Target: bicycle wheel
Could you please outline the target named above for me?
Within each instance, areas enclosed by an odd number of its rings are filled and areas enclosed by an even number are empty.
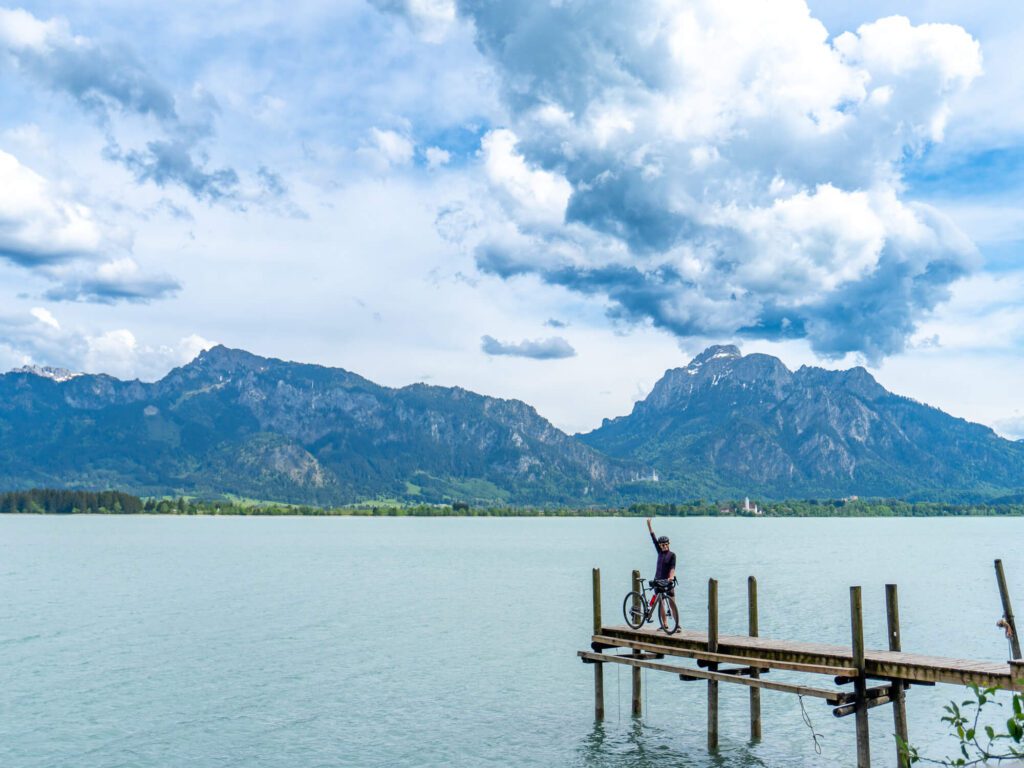
[[[641,593],[634,591],[627,594],[624,600],[623,607],[623,614],[627,625],[634,629],[640,629],[645,622],[644,607],[644,600]]]
[[[674,634],[679,628],[679,616],[676,604],[674,598],[666,594],[661,596],[660,606],[664,611],[658,610],[659,622],[662,630],[669,634]]]

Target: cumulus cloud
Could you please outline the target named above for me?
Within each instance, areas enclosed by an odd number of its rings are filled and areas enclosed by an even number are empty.
[[[236,192],[239,181],[237,173],[231,168],[207,170],[208,159],[202,151],[202,142],[212,135],[217,104],[208,96],[202,96],[189,105],[194,115],[190,120],[183,117],[181,106],[171,91],[150,74],[130,49],[120,45],[102,45],[86,37],[74,34],[64,19],[40,20],[25,10],[0,9],[0,60],[31,77],[48,89],[67,95],[96,120],[107,134],[106,157],[121,163],[133,173],[140,182],[150,181],[160,186],[175,184],[182,186],[198,199],[214,201],[230,197]],[[143,149],[123,149],[115,137],[115,118],[126,115],[155,121],[166,134],[165,138],[149,141]]]
[[[564,222],[566,207],[573,191],[569,182],[558,174],[529,166],[523,156],[516,151],[516,135],[507,129],[497,129],[484,136],[481,143],[481,151],[484,169],[495,190],[503,196],[506,206],[521,223],[536,226],[558,226]]]
[[[89,208],[66,197],[43,177],[21,163],[14,156],[0,150],[0,257],[22,266],[30,267],[61,262],[94,255],[100,250],[102,239],[100,228]]]
[[[481,164],[502,213],[475,235],[479,269],[507,279],[526,274],[611,301],[611,315],[632,322],[650,322],[680,336],[806,337],[818,354],[839,356],[855,350],[874,360],[900,350],[922,317],[948,296],[950,285],[977,265],[974,245],[934,208],[904,199],[900,163],[942,138],[952,98],[982,72],[979,44],[959,26],[911,23],[900,16],[882,19],[831,39],[802,0],[773,3],[661,2],[625,6],[606,0],[496,4],[477,0],[459,0],[458,11],[473,22],[478,44],[501,78],[510,124],[487,133],[481,144]]]
[[[369,142],[360,150],[361,154],[382,170],[407,165],[412,161],[415,151],[415,146],[409,138],[395,131],[372,128],[369,135]]]
[[[35,308],[26,314],[0,314],[0,369],[8,369],[28,364],[47,365],[88,373],[106,373],[122,378],[156,379],[166,374],[169,369],[193,359],[201,350],[211,348],[215,343],[193,334],[169,345],[153,345],[141,343],[133,332],[124,328],[95,332],[63,327],[52,313],[44,308]]]
[[[449,163],[451,159],[451,153],[446,150],[435,146],[431,146],[424,151],[424,155],[428,169],[433,170],[440,168]]]
[[[540,360],[561,359],[572,357],[576,355],[576,351],[564,338],[556,337],[534,340],[524,340],[518,343],[508,342],[502,342],[488,335],[484,335],[481,339],[481,347],[486,354],[494,356],[509,356],[522,357]]]
[[[0,150],[0,257],[56,283],[44,296],[49,299],[85,301],[111,304],[120,301],[145,302],[170,296],[181,288],[177,281],[165,275],[145,275],[132,258],[124,257],[105,262],[100,261],[119,248],[107,234],[89,207],[67,196],[54,184],[20,162],[17,158]]]

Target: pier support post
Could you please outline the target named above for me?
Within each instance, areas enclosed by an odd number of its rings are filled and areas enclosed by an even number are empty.
[[[714,751],[718,749],[718,680],[708,680],[708,687],[707,722],[708,726],[707,743],[709,751]],[[714,579],[709,579],[708,586],[708,641],[707,645],[709,653],[716,653],[718,649],[718,582]],[[716,671],[719,665],[713,662],[708,664],[708,671]]]
[[[1011,660],[1009,663],[1011,675],[1011,689],[1015,691],[1024,692],[1024,661],[1018,660]]]
[[[868,718],[868,709],[866,697],[865,656],[861,586],[852,586],[850,591],[851,630],[852,638],[852,666],[858,670],[858,675],[854,682],[857,759],[857,768],[870,768],[870,752]]]
[[[1016,627],[1002,563],[1001,558],[994,561],[996,574],[1004,616],[1011,629],[1012,635],[1010,640],[1013,659],[1022,659],[1020,642]]]
[[[601,593],[600,568],[594,568],[592,572],[593,616],[593,631],[594,635],[600,634],[602,621],[601,612]],[[599,721],[604,719],[605,714],[604,699],[604,686],[603,663],[594,663],[595,719]]]
[[[752,575],[748,577],[748,636],[753,637],[759,636],[757,584],[756,578]],[[760,696],[760,689],[752,686],[749,690],[750,716],[750,738],[754,741],[758,741],[762,738]],[[755,667],[750,674],[751,678],[755,679],[759,678],[760,674]]]
[[[632,715],[637,716],[642,715],[642,669],[634,666],[632,669]],[[640,584],[640,570],[632,570],[632,588],[634,592],[640,593],[641,589]],[[632,655],[637,656],[642,653],[637,650],[633,650]],[[642,610],[643,606],[638,606]]]
[[[909,768],[909,760],[907,755],[901,747],[901,742],[905,745],[909,742],[906,706],[906,695],[902,681],[891,681],[891,694],[894,722],[894,729],[897,740],[897,765],[901,768]],[[886,584],[886,600],[888,643],[889,650],[899,652],[901,648],[900,623],[897,585],[893,584]]]

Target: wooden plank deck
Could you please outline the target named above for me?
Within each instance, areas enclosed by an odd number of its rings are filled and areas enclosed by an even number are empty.
[[[783,669],[788,665],[815,665],[826,669],[819,671],[809,668],[798,670],[830,675],[837,668],[850,668],[853,663],[851,647],[808,642],[774,640],[770,638],[726,635],[719,635],[715,654],[709,653],[707,632],[692,630],[682,630],[670,636],[654,628],[635,630],[624,625],[602,626],[592,639],[596,643],[697,659],[725,655],[742,659],[760,659],[756,666]],[[932,656],[883,650],[868,650],[865,655],[866,673],[869,677],[899,679],[914,682],[966,685],[970,683],[1007,690],[1017,689],[1007,662],[990,662]]]

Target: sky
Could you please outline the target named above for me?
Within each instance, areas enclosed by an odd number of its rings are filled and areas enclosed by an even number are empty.
[[[603,0],[369,0],[139,4],[125,0],[72,0],[0,7],[0,371],[32,363],[153,381],[218,342],[262,355],[345,368],[389,387],[424,382],[526,401],[567,432],[587,431],[630,410],[665,372],[717,342],[778,356],[790,366],[865,367],[887,388],[1017,438],[1024,437],[1024,50],[1024,7],[1008,3],[765,0],[617,3]]]

